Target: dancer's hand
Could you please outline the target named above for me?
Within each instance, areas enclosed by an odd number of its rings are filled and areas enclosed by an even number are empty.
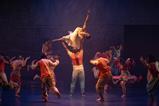
[[[26,57],[26,60],[29,60],[30,58],[30,56]]]
[[[37,60],[33,60],[31,63],[31,69],[34,70],[38,65],[39,64],[35,61]]]

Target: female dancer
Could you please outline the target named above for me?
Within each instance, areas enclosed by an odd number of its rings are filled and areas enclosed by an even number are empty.
[[[120,97],[124,98],[126,95],[126,84],[131,82],[132,83],[133,83],[138,80],[138,77],[134,76],[136,75],[131,75],[130,72],[130,70],[135,63],[133,59],[129,58],[128,57],[124,64],[121,63],[120,59],[116,59],[115,62],[116,67],[119,69],[120,73],[120,75],[118,76],[113,76],[113,80],[116,80],[116,83],[120,82],[119,83],[122,89],[122,96]],[[140,80],[142,77],[139,77]]]
[[[10,62],[12,69],[12,71],[10,75],[10,84],[13,89],[14,87],[16,92],[15,95],[16,97],[20,97],[19,92],[20,94],[21,86],[21,81],[22,83],[21,76],[21,71],[23,67],[25,67],[27,62],[30,57],[25,58],[20,56],[21,57],[19,57],[16,59],[11,61],[11,64]]]

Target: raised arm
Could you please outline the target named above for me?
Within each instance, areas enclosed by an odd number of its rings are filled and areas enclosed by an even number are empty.
[[[91,10],[88,10],[87,15],[86,17],[82,28],[85,30],[86,30],[87,25],[89,17],[90,11]]]
[[[63,47],[64,47],[68,54],[71,54],[71,51],[69,50],[64,42],[62,42]]]
[[[44,55],[45,53],[46,50],[44,49],[46,48],[44,43],[43,45],[42,43],[42,47],[41,51]]]
[[[34,62],[37,60],[33,60],[31,64],[31,69],[33,70],[38,66],[38,62]]]
[[[62,40],[62,43],[63,47],[67,50],[65,51],[69,51],[69,50],[64,42]]]
[[[9,62],[10,61],[6,60],[3,56],[1,57],[4,63],[9,64]]]
[[[22,66],[24,67],[29,59],[30,59],[30,57],[26,57],[22,62]]]
[[[13,62],[16,57],[15,56],[11,58],[10,57],[9,62],[12,63],[12,60]]]

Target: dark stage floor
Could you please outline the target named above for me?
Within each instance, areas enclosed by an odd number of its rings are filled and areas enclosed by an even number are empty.
[[[146,94],[145,89],[141,88],[135,88],[137,89],[131,88],[129,88],[128,94],[126,98],[124,99],[123,100],[120,96],[120,89],[114,88],[112,90],[111,89],[109,94],[105,94],[105,101],[103,104],[96,102],[96,97],[97,97],[96,93],[89,93],[87,92],[85,97],[81,97],[81,95],[77,93],[78,94],[74,94],[71,98],[69,95],[69,94],[62,93],[62,95],[61,99],[55,98],[57,97],[49,93],[49,99],[47,103],[43,102],[41,98],[40,92],[41,91],[37,88],[33,90],[29,89],[23,89],[21,93],[21,97],[20,98],[16,98],[14,95],[14,92],[11,90],[1,90],[2,95],[1,99],[0,106],[148,106],[149,100]],[[156,98],[156,104],[159,99],[157,100]],[[158,105],[153,105],[156,106]],[[157,97],[159,98],[159,96]],[[159,106],[159,103],[158,104]]]

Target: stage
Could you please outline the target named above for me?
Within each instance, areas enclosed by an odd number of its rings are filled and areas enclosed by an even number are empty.
[[[139,88],[128,88],[128,92],[127,97],[121,99],[120,90],[119,88],[112,88],[108,94],[105,94],[105,99],[104,103],[100,103],[96,101],[97,96],[95,92],[86,92],[86,96],[82,97],[78,92],[71,96],[69,94],[60,92],[62,95],[60,99],[58,99],[54,94],[53,96],[50,92],[49,95],[48,101],[47,103],[43,102],[41,96],[40,92],[40,88],[37,88],[33,90],[29,89],[23,89],[21,93],[21,97],[20,98],[16,98],[14,95],[14,92],[10,90],[3,90],[0,105],[3,106],[45,106],[43,105],[48,106],[150,106],[148,105],[150,101],[145,91],[145,89]],[[155,102],[159,101],[159,99],[156,99]],[[153,106],[158,106],[156,105],[155,105]]]
[[[144,67],[143,62],[147,66],[148,61],[151,61],[150,57],[154,57],[153,62],[159,61],[159,48],[156,46],[159,45],[159,4],[157,0],[88,0],[14,0],[3,0],[0,4],[0,58],[4,57],[0,61],[0,80],[7,82],[14,79],[12,77],[14,70],[17,75],[19,80],[21,76],[22,81],[17,81],[22,83],[22,88],[20,93],[21,97],[19,98],[15,97],[14,91],[8,88],[3,90],[0,86],[0,106],[65,106],[141,106],[155,106],[159,105],[159,88],[153,103],[156,105],[152,105],[151,100],[150,101],[146,89],[147,79],[147,74],[150,70]],[[128,69],[131,75],[141,76],[142,78],[138,78],[135,83],[128,86],[126,98],[121,98],[121,89],[119,84],[113,85],[112,86],[108,94],[105,94],[105,100],[103,104],[96,101],[97,97],[95,88],[97,79],[95,79],[92,70],[95,66],[100,69],[96,63],[93,64],[89,61],[98,57],[104,57],[110,61],[103,65],[104,74],[112,70],[112,75],[118,75],[122,73],[129,77]],[[55,68],[58,62],[56,61],[56,65],[51,66],[47,64],[42,64],[49,68],[45,71],[52,76],[52,71],[54,70],[56,78],[55,79],[57,83],[57,87],[61,93],[61,98],[59,99],[53,94],[49,93],[49,98],[47,103],[43,102],[41,95],[40,79],[33,80],[34,74],[43,74],[44,69],[40,68],[39,61],[47,57],[48,63],[52,59],[52,63],[59,59],[59,65]],[[75,93],[71,98],[69,94],[70,84],[73,76],[72,73],[76,70],[81,73]],[[86,96],[82,97],[80,93],[79,81],[85,84]],[[152,72],[157,72],[156,62],[155,64],[156,69],[152,66]],[[16,61],[12,60],[23,61],[20,66]],[[147,60],[146,62],[142,61],[142,56]],[[29,61],[24,61],[28,57],[30,57]],[[13,63],[16,63],[16,69],[13,68],[14,64]],[[111,66],[111,70],[108,68],[107,64]],[[99,54],[99,51],[101,56],[94,55]],[[37,66],[33,72],[34,66]],[[125,61],[129,58],[129,62]],[[125,78],[121,78],[121,80],[125,80]],[[57,42],[52,42],[56,39]]]

